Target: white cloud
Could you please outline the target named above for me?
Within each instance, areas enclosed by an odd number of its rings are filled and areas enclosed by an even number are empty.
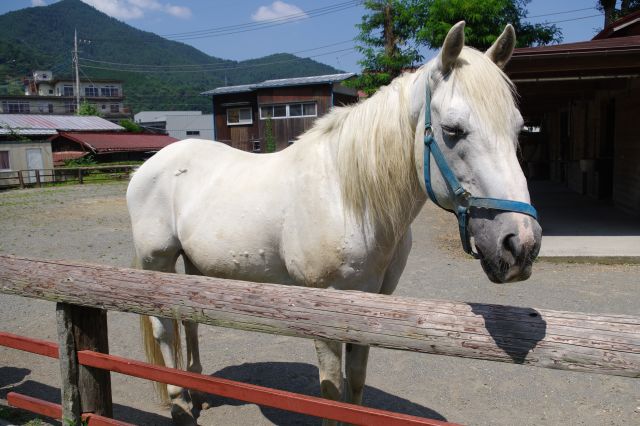
[[[303,19],[309,17],[300,7],[278,0],[267,6],[261,6],[255,13],[251,15],[252,20],[257,21],[263,21],[276,19],[292,15],[299,15],[294,19]]]
[[[42,6],[47,6],[47,3],[43,0],[31,0],[31,5],[35,7]]]
[[[191,11],[188,7],[176,6],[156,0],[81,0],[104,13],[115,18],[125,20],[138,19],[144,17],[146,11],[152,11],[166,13],[175,17],[186,19],[191,17]]]

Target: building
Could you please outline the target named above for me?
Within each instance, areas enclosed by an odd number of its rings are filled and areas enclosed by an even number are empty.
[[[517,86],[520,106],[526,125],[521,144],[523,168],[530,179],[549,180],[566,186],[573,191],[599,200],[610,201],[619,209],[634,216],[640,216],[640,134],[637,130],[637,121],[640,116],[640,11],[611,24],[590,41],[539,47],[516,49],[505,71]]]
[[[51,71],[35,71],[32,78],[25,81],[25,95],[6,95],[0,96],[0,113],[7,114],[42,114],[71,115],[77,112],[77,100],[75,90],[75,82],[70,79],[58,79],[54,77]],[[95,107],[101,116],[114,122],[130,117],[130,112],[124,105],[124,98],[122,86],[122,82],[117,80],[94,80],[88,81],[80,80],[80,94],[81,102],[87,102]]]
[[[143,111],[134,115],[134,121],[147,131],[158,133],[165,133],[172,137],[180,140],[190,138],[195,138],[213,140],[213,115],[209,114],[204,114],[200,111]]]
[[[50,139],[61,131],[120,131],[124,129],[120,126],[99,117],[22,114],[0,114],[0,187],[7,186],[14,186],[19,184],[16,172],[22,170],[25,183],[32,183],[36,181],[36,170],[43,176],[42,181],[46,182],[51,179],[51,174],[44,171],[54,169],[54,155]]]
[[[54,161],[56,163],[71,159],[77,159],[89,155],[99,163],[123,161],[144,161],[161,149],[178,140],[169,136],[156,134],[100,132],[60,132],[50,138]]]
[[[277,150],[284,149],[300,135],[311,127],[317,118],[325,114],[335,106],[358,102],[357,92],[342,85],[344,81],[355,75],[351,73],[272,80],[254,84],[221,87],[202,93],[212,97],[214,115],[214,139],[242,150],[257,152],[263,152],[265,148],[265,139],[267,132],[267,121],[270,122],[271,131],[276,140]]]

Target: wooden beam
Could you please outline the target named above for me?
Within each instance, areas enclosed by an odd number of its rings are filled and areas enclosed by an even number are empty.
[[[291,336],[338,341],[435,354],[522,364],[540,367],[633,377],[640,377],[640,318],[636,316],[579,313],[528,308],[395,297],[362,293],[296,287],[99,266],[66,261],[38,260],[0,255],[0,292],[55,301],[134,313],[167,317],[219,326]]]

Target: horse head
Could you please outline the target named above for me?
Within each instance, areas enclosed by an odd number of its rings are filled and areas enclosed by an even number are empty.
[[[541,242],[541,231],[535,210],[531,205],[526,180],[517,159],[518,135],[524,123],[514,100],[514,87],[502,70],[510,58],[515,46],[515,30],[508,24],[503,33],[485,53],[464,46],[464,22],[459,22],[449,32],[438,57],[425,66],[414,94],[414,110],[424,118],[425,126],[418,125],[416,131],[416,144],[424,145],[424,149],[417,149],[416,157],[424,151],[425,155],[416,159],[420,174],[425,174],[424,190],[436,204],[455,213],[459,220],[461,236],[465,249],[479,259],[489,279],[500,283],[527,279],[530,275],[533,261],[538,254]],[[422,123],[419,115],[415,121]]]

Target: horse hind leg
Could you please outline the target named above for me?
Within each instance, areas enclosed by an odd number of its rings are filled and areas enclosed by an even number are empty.
[[[198,323],[189,321],[183,321],[183,325],[185,329],[185,333],[187,352],[187,371],[199,374],[203,372],[200,357],[198,334]],[[206,400],[206,394],[193,390],[189,390],[189,394],[194,410],[199,410],[207,409],[209,405]],[[185,270],[185,274],[192,275],[203,275],[184,253],[182,254]]]
[[[345,388],[345,402],[360,405],[362,404],[363,394],[365,383],[367,366],[369,351],[369,346],[353,344],[350,343],[345,345],[345,373],[346,379]]]
[[[154,364],[162,365],[172,368],[181,368],[181,350],[179,324],[175,319],[142,316],[141,321],[143,338],[147,359]],[[138,266],[146,270],[175,273],[175,266],[180,250],[178,244],[164,245],[163,250],[137,250],[137,258]],[[177,386],[160,384],[156,387],[160,389],[160,395],[163,401],[171,400],[171,412],[174,423],[180,425],[196,425],[187,401],[183,397],[183,389]]]

